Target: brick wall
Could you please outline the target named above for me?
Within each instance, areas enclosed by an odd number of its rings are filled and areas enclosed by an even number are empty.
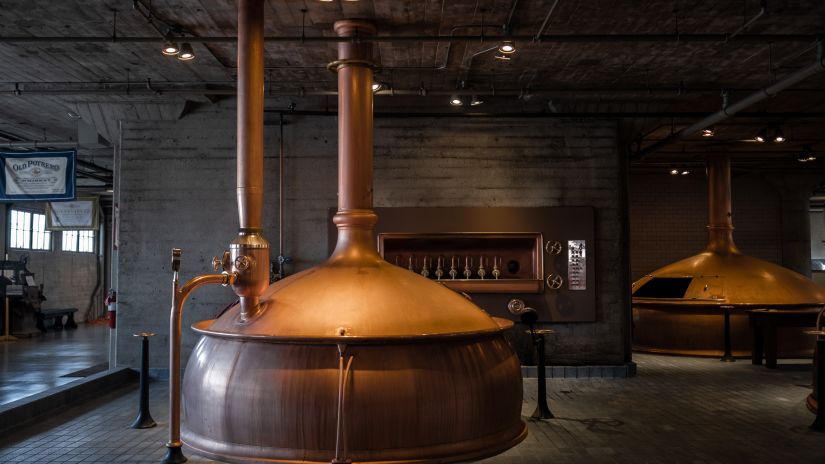
[[[623,251],[620,161],[616,146],[616,125],[609,121],[446,119],[377,119],[375,149],[375,206],[592,206],[596,207],[597,314],[595,323],[559,324],[559,340],[564,341],[556,362],[583,363],[620,363],[624,360],[626,308],[624,297]],[[182,278],[208,272],[210,257],[223,251],[236,234],[235,173],[235,108],[216,105],[175,122],[125,122],[123,130],[121,192],[119,334],[148,329],[160,335],[154,339],[152,367],[165,367],[170,297],[169,249],[183,248]],[[291,273],[315,265],[327,257],[327,210],[336,205],[337,173],[337,126],[335,117],[289,117],[284,139],[286,153],[284,238],[287,254],[295,259]],[[265,163],[267,186],[265,206],[265,235],[273,244],[272,256],[277,256],[277,166],[278,126],[266,127]],[[184,313],[184,356],[197,340],[187,326],[196,321],[212,317],[235,297],[229,289],[209,288],[195,291]],[[138,342],[121,335],[118,348],[118,363],[137,366]]]
[[[629,189],[631,277],[635,280],[663,266],[698,253],[707,245],[707,185],[703,169],[695,170],[688,176],[670,176],[664,167],[661,173],[631,173]],[[781,241],[780,198],[776,191],[758,175],[734,176],[732,183],[732,207],[735,243],[743,253],[778,264],[782,264]]]

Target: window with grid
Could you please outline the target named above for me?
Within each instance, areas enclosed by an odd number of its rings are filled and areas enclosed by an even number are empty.
[[[45,215],[16,209],[12,209],[10,217],[9,244],[10,248],[38,250],[51,250],[51,235],[50,231],[45,230]]]
[[[62,251],[92,253],[95,251],[94,242],[95,235],[93,230],[70,230],[62,232]]]

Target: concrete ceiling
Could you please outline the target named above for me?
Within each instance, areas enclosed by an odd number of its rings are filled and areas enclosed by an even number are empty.
[[[382,36],[427,36],[430,40],[376,41],[376,55],[381,68],[376,77],[391,88],[378,94],[377,109],[390,111],[522,113],[622,117],[630,146],[644,147],[721,108],[723,89],[731,103],[816,61],[815,37],[825,23],[825,3],[817,0],[768,0],[761,16],[759,0],[681,0],[659,1],[625,0],[363,0],[357,1],[267,0],[266,35],[273,37],[332,37],[332,22],[343,17],[374,18]],[[178,118],[192,101],[207,104],[217,98],[231,98],[235,80],[235,43],[225,39],[236,36],[236,2],[224,0],[115,0],[97,1],[67,0],[59,2],[7,0],[0,12],[0,140],[66,140],[76,135],[76,119],[66,116],[71,112],[94,124],[105,138],[114,138],[118,119]],[[648,163],[691,160],[708,152],[733,151],[739,159],[754,163],[788,160],[805,145],[825,152],[825,71],[747,109],[748,114],[719,124],[713,141],[693,135],[646,158]],[[334,41],[268,41],[266,48],[267,93],[273,97],[286,95],[301,110],[321,109],[335,99],[311,96],[335,91],[335,79],[324,67],[336,56]],[[197,58],[187,63],[161,54],[159,39],[166,32],[193,43]],[[482,107],[449,108],[446,97],[457,89],[485,96]],[[781,126],[790,139],[785,145],[750,143],[758,130]],[[496,60],[494,47],[503,35],[519,37],[513,60]],[[283,100],[272,98],[267,106],[276,110]],[[446,40],[449,35],[464,37],[460,40]],[[530,40],[541,31],[543,39]]]

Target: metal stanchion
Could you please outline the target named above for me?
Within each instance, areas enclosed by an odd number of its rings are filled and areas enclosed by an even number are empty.
[[[18,339],[10,334],[10,312],[9,299],[7,295],[4,299],[5,303],[4,310],[4,334],[0,337],[0,341],[13,341]]]
[[[537,406],[531,417],[535,419],[549,419],[554,417],[547,402],[546,373],[545,335],[555,332],[550,329],[535,329],[531,331],[534,338],[533,340],[538,352],[538,377],[537,381],[538,385]]]
[[[147,332],[135,333],[134,337],[142,337],[142,353],[140,377],[140,403],[138,416],[130,427],[140,429],[151,428],[157,425],[150,413],[149,408],[149,338],[156,334]]]
[[[814,387],[816,395],[814,399],[817,401],[816,416],[814,422],[810,425],[810,429],[821,432],[825,431],[825,332],[822,327],[822,321],[825,314],[825,306],[823,306],[818,314],[816,322],[816,330],[804,332],[808,334],[817,336],[814,363]]]
[[[816,392],[817,408],[816,417],[810,428],[816,431],[825,432],[825,339],[820,331],[816,344],[816,354],[815,375],[817,388]]]
[[[735,362],[736,360],[732,354],[731,330],[730,315],[730,307],[723,307],[724,327],[724,353],[720,361],[725,362]]]
[[[556,333],[551,329],[536,329],[535,325],[538,320],[538,314],[534,308],[527,307],[523,301],[519,299],[512,299],[508,304],[508,310],[511,314],[519,316],[521,322],[529,327],[528,333],[530,334],[533,346],[537,351],[538,356],[537,377],[538,390],[537,395],[537,407],[531,417],[539,420],[555,418],[549,407],[547,401],[546,372],[545,335]]]

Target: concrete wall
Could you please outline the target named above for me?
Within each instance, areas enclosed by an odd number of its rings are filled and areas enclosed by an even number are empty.
[[[556,362],[581,363],[622,363],[625,358],[625,323],[627,319],[622,230],[622,169],[617,148],[616,125],[609,121],[440,119],[410,118],[376,120],[375,206],[592,206],[596,207],[597,322],[558,325],[562,345],[556,351]],[[210,258],[225,249],[236,233],[237,219],[235,197],[235,107],[216,105],[174,122],[124,122],[122,152],[118,363],[137,366],[139,342],[126,335],[138,330],[151,330],[159,335],[153,339],[152,367],[165,367],[171,292],[170,249],[183,248],[182,279],[210,271]],[[327,211],[336,204],[337,174],[337,125],[335,117],[289,117],[285,132],[285,252],[295,260],[290,273],[315,265],[327,257]],[[197,339],[188,328],[189,324],[213,316],[236,298],[228,288],[198,289],[189,300],[184,316],[184,360]],[[278,125],[266,128],[266,174],[265,235],[273,244],[272,257],[277,256],[277,167]]]
[[[52,232],[52,249],[48,251],[34,250],[23,250],[9,249],[9,260],[17,260],[24,255],[29,256],[28,269],[35,274],[36,284],[44,284],[43,292],[47,299],[43,304],[43,308],[78,308],[75,319],[78,323],[86,320],[90,302],[90,298],[95,289],[97,281],[97,266],[100,258],[97,253],[86,253],[66,252],[61,250],[61,242],[62,234],[58,232]],[[43,213],[45,209],[44,203],[27,203],[16,205],[7,203],[6,208],[17,207],[24,210]],[[100,298],[96,298],[93,304],[101,304]]]
[[[707,245],[707,185],[703,169],[695,170],[688,176],[670,176],[664,167],[660,173],[631,173],[629,190],[630,210],[631,275],[634,280],[665,265],[698,253]],[[778,192],[758,175],[734,176],[732,183],[732,198],[734,233],[734,241],[743,253],[782,265],[781,200]]]

